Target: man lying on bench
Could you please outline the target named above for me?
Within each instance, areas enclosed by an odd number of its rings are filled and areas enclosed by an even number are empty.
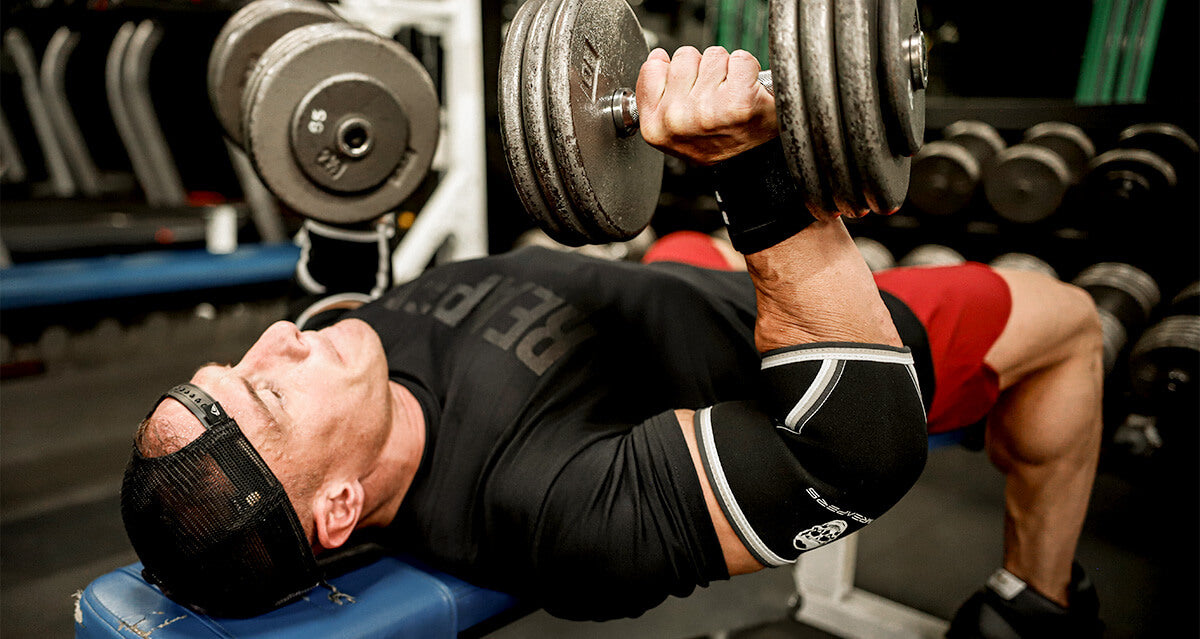
[[[917,309],[938,302],[923,290],[936,271],[896,284],[911,296],[881,294],[841,220],[815,221],[787,179],[759,189],[749,182],[785,169],[774,145],[761,145],[775,128],[772,98],[755,82],[759,64],[747,54],[683,49],[673,59],[654,51],[638,83],[643,135],[662,148],[706,163],[721,162],[716,183],[734,246],[744,254],[749,276],[667,262],[638,266],[537,249],[441,266],[357,309],[315,317],[304,332],[286,321],[272,325],[236,366],[206,365],[163,397],[139,428],[122,489],[122,517],[147,579],[184,606],[216,616],[250,616],[294,600],[324,582],[314,554],[344,545],[356,529],[382,527],[389,543],[478,585],[509,592],[566,619],[600,619],[638,615],[672,595],[686,596],[699,584],[794,561],[800,553],[853,533],[881,515],[905,494],[924,468],[927,418],[937,363]],[[1072,492],[1033,506],[1065,514],[1067,545],[1054,541],[1047,595],[1066,611],[1072,556],[1094,469],[1098,441],[1069,434]],[[983,361],[986,345],[974,362],[986,394],[1059,366],[1067,351],[1043,352],[1020,367]],[[1052,337],[1089,357],[1085,304],[1078,322],[1062,322]],[[1004,303],[1022,283],[982,269],[972,277]],[[664,117],[673,106],[720,115],[728,125],[714,132],[693,120]],[[969,319],[963,314],[939,330],[959,330]],[[1045,460],[1027,460],[1052,482]],[[1003,342],[1004,319],[986,344]],[[1057,285],[1071,303],[1086,300]],[[1004,463],[1023,464],[1019,449]]]

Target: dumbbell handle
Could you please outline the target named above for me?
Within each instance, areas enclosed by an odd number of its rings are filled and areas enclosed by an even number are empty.
[[[640,119],[634,90],[627,88],[622,88],[615,91],[611,99],[611,113],[618,133],[626,136],[631,135],[640,129]],[[757,82],[773,95],[773,78],[770,70],[759,71]]]

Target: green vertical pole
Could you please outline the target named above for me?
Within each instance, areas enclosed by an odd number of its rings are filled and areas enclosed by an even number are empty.
[[[1126,35],[1126,25],[1130,10],[1130,0],[1115,0],[1108,28],[1106,32],[1101,65],[1102,77],[1097,94],[1097,104],[1112,104],[1120,58],[1122,57],[1122,52],[1128,45]]]
[[[1152,70],[1167,0],[1151,0],[1151,5],[1148,11],[1146,26],[1143,31],[1137,70],[1135,76],[1135,80],[1131,96],[1132,101],[1139,103],[1145,102],[1147,96],[1149,81]]]
[[[1121,57],[1114,87],[1113,101],[1117,103],[1130,103],[1139,58],[1142,52],[1141,45],[1143,40],[1142,35],[1146,24],[1148,0],[1134,0],[1130,13],[1121,50]]]
[[[1111,13],[1112,5],[1111,0],[1093,0],[1093,8],[1082,60],[1076,94],[1076,102],[1082,104],[1092,104],[1096,102],[1097,87],[1099,83],[1100,69],[1100,62],[1107,28]]]

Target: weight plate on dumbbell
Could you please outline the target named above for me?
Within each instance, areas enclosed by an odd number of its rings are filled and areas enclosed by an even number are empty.
[[[1195,393],[1197,388],[1198,363],[1200,363],[1200,316],[1190,315],[1175,315],[1167,318],[1146,330],[1132,348],[1129,359],[1129,369],[1133,390],[1138,396],[1156,399],[1163,399],[1169,396],[1181,396],[1186,397]]]
[[[527,151],[544,200],[550,208],[550,214],[574,233],[557,239],[565,244],[574,246],[583,243],[602,243],[606,241],[598,229],[587,227],[572,206],[552,148],[554,143],[548,119],[547,72],[546,58],[550,28],[563,0],[547,0],[537,9],[529,30],[522,58],[522,80],[521,89],[522,113]]]
[[[557,242],[576,246],[586,242],[586,238],[567,227],[563,221],[554,215],[552,209],[542,196],[526,144],[526,137],[522,114],[523,110],[521,96],[523,54],[531,23],[544,0],[529,0],[520,7],[508,27],[501,55],[499,76],[498,80],[500,132],[506,159],[518,195],[531,218]]]
[[[1191,284],[1185,287],[1171,299],[1171,314],[1177,314],[1200,315],[1200,281]]]
[[[993,209],[1004,219],[1020,223],[1031,223],[1043,220],[1055,212],[1061,204],[1070,185],[1071,178],[1068,167],[1059,155],[1044,147],[1030,144],[1019,144],[1003,150],[997,157],[994,164],[985,172],[984,183],[985,194]]]
[[[1069,123],[1052,121],[1040,123],[1028,129],[1024,134],[1024,142],[1045,147],[1053,151],[1063,159],[1070,173],[1072,184],[1078,183],[1085,174],[1088,164],[1095,155],[1095,146],[1086,133],[1079,127]]]
[[[879,272],[896,266],[895,258],[891,252],[883,243],[868,237],[857,236],[852,239],[871,272]]]
[[[964,256],[957,251],[947,246],[935,244],[926,244],[915,247],[899,261],[899,266],[906,267],[922,266],[926,267],[933,266],[944,266],[960,264],[966,261]]]
[[[1140,314],[1136,317],[1124,312],[1119,313],[1123,322],[1130,324],[1139,324],[1147,320],[1161,299],[1160,289],[1154,279],[1146,272],[1132,265],[1120,262],[1101,262],[1090,266],[1081,271],[1071,283],[1092,293],[1094,298],[1098,295],[1092,290],[1101,287],[1118,291],[1135,303]],[[1114,302],[1100,305],[1115,309],[1121,304]]]
[[[1160,197],[1171,190],[1177,184],[1177,175],[1171,164],[1156,154],[1147,150],[1130,148],[1117,148],[1105,152],[1094,158],[1089,165],[1084,189],[1094,198],[1103,202],[1114,200],[1139,202]]]
[[[225,24],[217,36],[209,57],[207,69],[207,87],[214,114],[231,140],[240,145],[242,141],[242,95],[255,63],[265,50],[282,36],[298,27],[319,23],[335,22],[340,19],[327,4],[313,0],[257,0],[237,11]]]
[[[619,133],[612,111],[618,89],[635,90],[640,69],[649,51],[639,22],[626,0],[565,0],[557,13],[550,34],[546,53],[548,117],[555,157],[576,213],[584,218],[585,225],[598,229],[600,243],[629,240],[646,228],[656,208],[661,190],[664,155],[646,143],[640,135]]]
[[[294,113],[291,134],[292,149],[300,167],[311,181],[334,193],[355,193],[374,188],[391,175],[408,149],[409,124],[403,108],[392,91],[369,75],[358,73],[345,73],[326,79],[306,95]]]
[[[951,215],[960,211],[969,203],[981,178],[981,170],[978,161],[969,151],[956,143],[945,141],[935,141],[924,145],[913,159],[908,196],[910,202],[923,212],[940,216]]]
[[[916,0],[879,0],[879,56],[884,76],[883,86],[886,96],[884,112],[893,147],[902,155],[913,155],[921,149],[924,139],[925,117],[925,87],[928,76],[925,38],[921,29]]]
[[[823,184],[824,169],[817,162],[809,132],[809,116],[803,90],[798,33],[798,0],[770,0],[768,28],[773,89],[780,132],[780,139],[791,173],[804,189],[806,205],[811,215],[819,219],[833,219],[840,214],[832,205],[832,195]]]
[[[1118,137],[1118,146],[1126,148],[1137,148],[1151,151],[1170,163],[1177,173],[1185,175],[1193,175],[1199,149],[1196,141],[1181,128],[1173,124],[1160,122],[1134,124],[1121,131]]]
[[[309,25],[292,31],[265,52],[252,80],[253,95],[244,114],[245,143],[249,157],[268,188],[298,213],[318,220],[335,223],[352,223],[370,219],[393,209],[405,200],[426,176],[437,146],[440,116],[437,95],[428,73],[408,51],[393,41],[345,23]],[[343,106],[327,109],[314,102],[328,82],[339,82],[365,77],[384,90],[370,93],[385,106],[377,108],[365,104],[359,112]],[[355,139],[367,131],[395,131],[395,122],[372,123],[369,118],[394,116],[393,101],[408,123],[408,141],[399,154],[381,153],[382,169],[373,160],[375,152],[397,142],[380,138],[374,142],[340,145],[343,134]],[[339,137],[321,138],[331,145],[313,154],[309,147],[292,144],[296,124],[330,124]],[[376,185],[351,192],[337,192],[309,176],[313,170],[325,170],[332,181],[350,178],[358,180],[352,187],[375,181],[377,174],[386,176]],[[340,117],[334,122],[321,121],[321,111]]]
[[[981,169],[985,171],[998,154],[1005,149],[1006,143],[996,129],[991,125],[981,121],[969,120],[960,120],[947,125],[943,130],[943,139],[950,141],[965,148],[978,162]]]
[[[1013,252],[1000,255],[988,264],[994,268],[1041,273],[1055,279],[1059,278],[1057,271],[1047,262],[1033,255],[1026,253]]]
[[[808,130],[816,159],[823,170],[819,172],[825,193],[832,197],[822,205],[827,211],[838,211],[849,217],[859,217],[868,211],[852,171],[839,102],[837,67],[835,56],[834,0],[806,0],[798,4],[800,82],[808,117]]]
[[[881,86],[876,3],[869,0],[838,0],[834,5],[835,46],[843,125],[846,129],[848,144],[857,169],[856,173],[868,207],[876,213],[890,214],[898,210],[905,200],[909,179],[911,157],[892,150],[882,113]]]

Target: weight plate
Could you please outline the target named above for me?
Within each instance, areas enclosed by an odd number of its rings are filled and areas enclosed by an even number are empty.
[[[1094,197],[1102,201],[1116,200],[1132,202],[1139,202],[1159,197],[1173,189],[1177,182],[1177,174],[1171,164],[1156,154],[1147,150],[1130,148],[1117,148],[1105,152],[1094,158],[1088,167],[1085,188]]]
[[[903,155],[912,155],[919,151],[924,141],[925,115],[925,85],[928,73],[924,34],[921,29],[916,0],[879,0],[879,55],[884,78],[886,123],[894,149]]]
[[[921,267],[944,266],[960,264],[966,261],[963,255],[951,248],[943,245],[931,244],[924,244],[914,248],[899,261],[899,266],[906,267]]]
[[[1055,279],[1059,279],[1058,272],[1049,264],[1036,256],[1026,253],[1013,252],[1000,255],[988,264],[994,268],[1041,273]]]
[[[832,195],[822,184],[823,169],[818,164],[809,134],[809,116],[803,93],[798,30],[797,0],[769,0],[769,19],[768,24],[772,81],[781,142],[791,173],[804,190],[806,205],[811,215],[819,219],[834,219],[841,213],[832,204]]]
[[[878,272],[895,267],[896,263],[893,255],[882,242],[866,237],[859,236],[854,238],[855,244],[871,272]]]
[[[272,43],[290,31],[305,25],[340,21],[339,17],[324,3],[311,0],[258,0],[241,8],[225,24],[217,36],[209,57],[207,69],[207,84],[209,97],[215,115],[228,136],[237,144],[242,144],[241,115],[242,95],[255,63]]]
[[[498,83],[498,97],[501,140],[514,186],[526,210],[535,223],[561,244],[579,245],[585,242],[585,238],[565,226],[563,222],[554,216],[551,208],[542,197],[527,148],[522,113],[521,88],[522,59],[530,24],[544,0],[530,0],[522,5],[508,27],[501,55]]]
[[[839,0],[834,3],[835,47],[843,122],[849,146],[866,203],[872,211],[883,214],[893,214],[904,202],[908,186],[911,158],[891,149],[882,112],[878,57],[878,38],[876,3],[871,0]]]
[[[1064,160],[1071,175],[1072,184],[1078,183],[1085,174],[1088,164],[1095,155],[1095,145],[1082,129],[1072,124],[1064,122],[1043,122],[1028,129],[1024,135],[1024,142],[1045,147],[1055,152]]]
[[[544,200],[550,208],[549,214],[564,224],[572,233],[556,239],[570,246],[576,246],[582,243],[605,243],[605,237],[595,229],[585,227],[569,201],[565,185],[554,157],[553,144],[547,114],[546,61],[549,32],[556,14],[564,0],[547,0],[537,9],[529,30],[522,59],[521,84],[522,113],[526,144],[534,174]]]
[[[1006,149],[997,156],[994,164],[984,175],[984,189],[986,197],[994,210],[1004,219],[1020,223],[1033,223],[1047,218],[1058,209],[1070,185],[1070,175],[1068,167],[1059,155],[1044,147],[1030,144],[1019,144]]]
[[[254,93],[243,119],[247,152],[267,187],[298,213],[319,220],[334,223],[350,223],[368,220],[395,208],[415,190],[427,173],[438,142],[440,113],[436,92],[428,73],[408,51],[393,41],[345,23],[309,25],[290,32],[265,52],[252,80]],[[335,193],[311,180],[300,164],[314,161],[335,175],[346,162],[362,161],[333,147],[313,157],[297,157],[291,141],[297,112],[326,81],[348,74],[365,76],[386,89],[409,123],[408,143],[396,165],[376,187],[352,193]],[[309,104],[309,121],[315,121]],[[377,146],[386,146],[389,141],[381,140]]]
[[[243,142],[246,138],[247,116],[258,98],[258,91],[262,81],[271,71],[274,66],[297,48],[304,45],[308,38],[308,33],[300,28],[287,33],[266,49],[255,63],[242,95],[240,137]],[[290,113],[283,116],[290,117]]]
[[[1124,318],[1128,320],[1138,319],[1142,322],[1147,320],[1161,299],[1161,293],[1155,280],[1146,272],[1129,264],[1118,262],[1101,262],[1090,266],[1081,271],[1072,282],[1075,286],[1089,290],[1099,287],[1109,288],[1121,292],[1134,301],[1141,312],[1140,318]]]
[[[1141,123],[1129,126],[1118,135],[1118,146],[1126,148],[1137,148],[1150,151],[1158,155],[1171,164],[1177,174],[1194,176],[1198,150],[1197,142],[1180,127],[1169,123],[1153,122],[1155,123]]]
[[[816,159],[822,170],[818,173],[822,179],[823,189],[831,198],[823,203],[823,209],[837,211],[849,217],[859,217],[868,211],[852,171],[839,102],[837,68],[834,48],[834,0],[806,0],[799,3],[797,18],[800,53],[800,82],[808,117],[808,130]]]
[[[1171,301],[1171,314],[1181,314],[1200,315],[1200,280],[1187,286],[1174,296]]]
[[[564,0],[551,28],[546,55],[548,117],[555,157],[576,213],[584,217],[585,225],[597,228],[606,242],[629,240],[646,228],[656,208],[662,185],[664,155],[646,143],[640,135],[625,135],[618,132],[611,112],[613,95],[620,89],[633,90],[649,51],[639,21],[625,0]]]
[[[1198,364],[1200,360],[1200,316],[1190,315],[1175,315],[1166,318],[1145,331],[1132,348],[1129,360],[1129,368],[1133,390],[1137,395],[1154,399],[1161,399],[1171,396],[1193,397],[1197,391]]]
[[[974,194],[981,178],[980,164],[969,151],[956,143],[945,141],[935,141],[924,145],[913,159],[908,197],[910,202],[925,213],[942,216],[954,214],[966,207]]]
[[[953,142],[961,146],[971,153],[979,163],[981,169],[986,170],[995,156],[1005,149],[1006,143],[996,129],[991,125],[981,121],[971,120],[960,120],[947,125],[943,130],[943,139]]]
[[[370,76],[360,73],[345,73],[323,80],[306,95],[294,112],[291,133],[292,149],[297,163],[311,181],[334,193],[355,193],[374,188],[391,175],[402,159],[408,147],[409,127],[404,110],[391,91]]]

